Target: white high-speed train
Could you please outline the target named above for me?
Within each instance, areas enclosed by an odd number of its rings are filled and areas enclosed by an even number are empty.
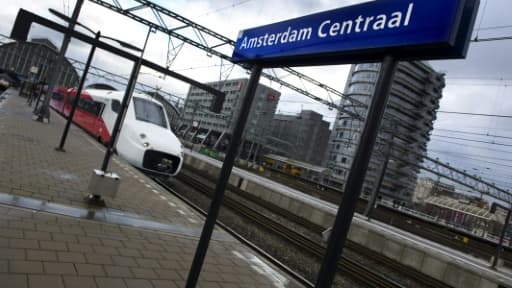
[[[183,146],[170,128],[170,124],[162,104],[146,94],[134,93],[127,110],[121,131],[118,137],[116,148],[117,153],[131,164],[143,170],[163,176],[176,176],[181,169],[183,160]],[[83,90],[73,118],[74,122],[104,144],[109,143],[116,118],[121,108],[121,103],[125,92],[119,91],[93,89]],[[50,104],[53,109],[66,116],[70,115],[71,106],[77,91],[74,87],[69,89],[62,87],[53,92]]]

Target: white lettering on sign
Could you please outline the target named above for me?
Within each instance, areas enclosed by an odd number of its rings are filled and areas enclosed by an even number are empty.
[[[266,33],[265,35],[251,38],[245,37],[244,38],[240,46],[240,49],[244,49],[257,48],[266,46],[270,46],[278,44],[284,44],[299,41],[309,40],[311,37],[313,31],[311,27],[299,29],[293,29],[289,26],[287,31],[281,33],[271,34]]]
[[[397,11],[388,15],[382,14],[375,16],[367,16],[359,15],[356,19],[347,20],[343,19],[342,21],[329,19],[323,20],[316,31],[319,38],[335,37],[341,35],[347,35],[357,33],[363,33],[369,31],[376,31],[388,29],[395,29],[408,26],[412,19],[414,7],[414,3],[410,3],[405,11]],[[258,48],[277,45],[310,40],[313,34],[314,27],[297,28],[293,27],[288,27],[286,31],[275,33],[266,33],[262,36],[250,37],[239,35],[244,38],[240,43],[239,50],[245,49]]]

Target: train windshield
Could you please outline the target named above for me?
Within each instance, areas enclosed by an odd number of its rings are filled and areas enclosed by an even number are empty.
[[[138,120],[155,124],[165,128],[168,128],[164,112],[162,106],[148,100],[140,98],[134,97],[133,100],[136,119]]]

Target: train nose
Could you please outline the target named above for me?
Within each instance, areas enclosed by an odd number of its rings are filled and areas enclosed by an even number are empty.
[[[158,151],[152,150],[147,150],[144,152],[143,163],[143,167],[150,170],[154,170],[163,173],[174,174],[179,167],[180,163],[180,158],[177,156]]]

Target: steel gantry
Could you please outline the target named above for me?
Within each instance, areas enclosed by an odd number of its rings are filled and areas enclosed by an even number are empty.
[[[153,92],[157,90],[159,94],[166,98],[169,103],[171,103],[176,110],[177,114],[179,112],[178,110],[183,108],[184,104],[184,99],[171,93],[143,83],[137,82],[135,90],[142,93]],[[121,85],[125,85],[129,81],[128,77],[116,74],[113,73],[95,66],[91,66],[90,69],[89,74],[109,81],[109,82]],[[85,63],[81,61],[71,58],[67,58],[76,70],[83,71]]]
[[[443,163],[437,159],[434,159],[427,156],[422,156],[425,162],[420,165],[420,168],[439,176],[451,180],[472,190],[512,205],[512,195],[511,191],[499,187],[493,183],[486,181],[475,175],[471,175],[464,170],[460,170],[452,167],[449,164]]]
[[[234,65],[231,61],[230,53],[232,52],[236,42],[214,31],[196,23],[176,13],[156,4],[146,0],[133,0],[133,5],[124,5],[124,8],[117,0],[111,0],[111,3],[101,0],[88,0],[109,9],[166,34],[181,41],[183,43],[177,44],[169,40],[167,62],[169,67],[182,49],[184,43],[191,45],[206,52],[209,55],[214,55]],[[336,109],[356,118],[363,119],[363,116],[358,114],[355,110],[349,110],[343,105],[339,105],[331,96],[336,96],[351,103],[362,104],[337,90],[289,67],[279,68],[279,70],[285,71],[285,75],[277,76],[276,69],[270,69],[262,73],[262,76],[280,85],[288,88],[323,104],[332,109]],[[297,85],[282,79],[294,77],[294,79],[303,84],[303,88],[297,86]],[[134,13],[144,9],[148,9],[152,12],[139,15]],[[313,89],[326,93],[321,96],[312,92]],[[251,68],[246,65],[238,65],[247,70]],[[153,15],[154,19],[148,19],[148,15]],[[174,23],[173,27],[169,27],[168,23]],[[353,107],[353,104],[346,107]]]

